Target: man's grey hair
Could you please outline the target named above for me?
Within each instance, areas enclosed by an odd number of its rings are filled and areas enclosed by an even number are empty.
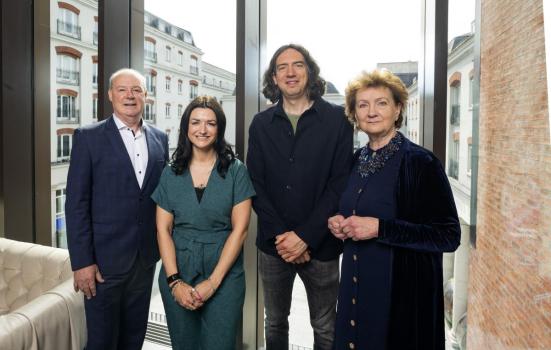
[[[113,82],[118,76],[123,75],[131,75],[135,77],[139,80],[141,85],[145,92],[146,90],[147,92],[146,85],[146,79],[143,74],[138,71],[134,69],[128,68],[123,68],[118,70],[111,75],[109,79],[109,89],[111,90],[113,87]]]

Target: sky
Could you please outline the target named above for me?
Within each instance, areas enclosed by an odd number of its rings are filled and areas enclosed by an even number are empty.
[[[332,82],[343,95],[347,83],[362,71],[375,68],[378,62],[418,61],[420,54],[421,26],[421,1],[405,0],[267,0],[267,57],[271,57],[272,53],[280,46],[292,42],[305,46],[316,60],[321,69],[321,76]],[[235,15],[236,10],[235,1],[225,0],[145,0],[145,9],[179,27],[191,31],[196,44],[203,52],[203,60],[235,73],[235,34],[236,30]],[[469,32],[474,18],[475,0],[449,0],[449,21],[448,39]]]

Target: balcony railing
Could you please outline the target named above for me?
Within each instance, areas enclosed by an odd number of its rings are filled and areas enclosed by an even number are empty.
[[[58,123],[71,123],[71,124],[75,123],[79,123],[80,117],[80,110],[78,109],[74,109],[71,111],[66,112],[62,111],[62,109],[58,107],[57,110],[57,117],[56,119]]]
[[[450,124],[453,125],[458,126],[460,123],[460,105],[452,105],[451,107]]]
[[[99,41],[98,38],[98,34],[97,32],[93,32],[93,44],[97,46],[98,46]]]
[[[190,73],[196,75],[200,74],[199,73],[198,67],[196,66],[191,65],[190,68]]]
[[[81,27],[75,24],[69,22],[65,22],[61,20],[57,19],[57,33],[63,35],[71,37],[76,39],[81,40]]]
[[[157,53],[153,51],[144,50],[144,56],[146,60],[156,63],[157,61]]]
[[[80,81],[80,72],[76,71],[62,69],[57,67],[56,72],[56,81],[62,83],[74,85],[79,85]]]

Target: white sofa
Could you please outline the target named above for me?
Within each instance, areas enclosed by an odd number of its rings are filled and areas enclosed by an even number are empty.
[[[66,250],[0,238],[0,349],[16,350],[21,349],[59,350],[70,349],[83,349],[86,343],[86,327],[82,294],[78,294],[74,291],[72,283],[72,273],[68,254]]]

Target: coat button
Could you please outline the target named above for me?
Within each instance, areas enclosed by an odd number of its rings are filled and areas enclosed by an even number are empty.
[[[353,260],[356,261],[358,260],[356,259],[358,259],[356,254],[353,254]]]
[[[356,299],[354,298],[352,298],[352,304],[356,305],[354,304],[356,304]]]
[[[294,158],[293,157],[289,157],[289,162],[292,163],[294,162]]]
[[[287,185],[285,186],[286,190],[291,190],[292,188],[292,186],[291,185]]]
[[[353,282],[356,283],[357,283],[357,279],[358,280],[356,276],[353,277]]]
[[[355,349],[355,347],[354,343],[350,342],[349,344],[349,348],[351,349]]]
[[[353,328],[356,324],[354,320],[351,320],[350,323]]]

